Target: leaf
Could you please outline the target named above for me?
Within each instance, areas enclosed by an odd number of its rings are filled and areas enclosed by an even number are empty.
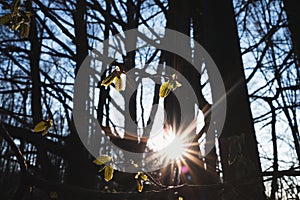
[[[122,74],[121,70],[120,72],[118,67],[116,70],[115,70],[111,73],[101,82],[101,86],[106,86],[110,85],[114,81],[116,77],[120,77],[121,73]]]
[[[183,197],[179,196],[178,199],[179,200],[183,200]]]
[[[171,86],[168,80],[167,82],[163,83],[160,88],[159,96],[163,98],[167,97],[171,90]]]
[[[146,181],[148,178],[146,174],[142,173],[141,176],[140,176],[143,181]]]
[[[148,178],[147,175],[143,172],[138,172],[135,176],[135,178],[137,182],[137,188],[139,192],[142,192],[143,188],[143,184],[145,180],[146,182]]]
[[[115,82],[115,87],[117,91],[121,91],[123,87],[122,84],[123,86],[122,81],[120,77],[121,76],[116,76],[114,80]]]
[[[101,165],[111,162],[113,160],[111,156],[106,155],[102,155],[98,157],[92,162],[97,165]]]
[[[27,11],[25,13],[25,20],[24,18],[25,23],[29,23],[32,15],[33,15],[31,12]]]
[[[182,85],[182,84],[176,81],[176,87],[175,88],[181,87]]]
[[[147,176],[144,172],[139,172],[135,175],[135,179],[146,181],[147,181],[148,177]]]
[[[47,134],[49,129],[53,124],[53,123],[52,119],[46,119],[48,120],[44,120],[35,125],[34,130],[34,132],[39,133],[43,134],[41,135],[43,136]]]
[[[169,95],[170,91],[174,91],[176,88],[181,87],[181,85],[178,81],[174,80],[176,79],[176,74],[173,74],[170,79],[171,80],[169,80],[161,85],[160,89],[159,96],[163,98],[167,97]]]
[[[143,182],[141,180],[137,180],[137,188],[138,192],[142,192],[143,188]]]
[[[12,30],[17,31],[20,27],[22,23],[23,25],[23,20],[19,21],[14,21],[11,27],[11,29],[14,29]]]
[[[105,181],[109,182],[113,177],[114,168],[113,167],[111,163],[109,166],[105,166],[104,171],[104,177]]]
[[[130,161],[132,165],[136,168],[138,168],[138,164],[135,163],[134,160],[131,159]]]
[[[54,191],[50,191],[49,193],[50,199],[58,199],[58,193]]]
[[[1,17],[0,18],[0,24],[6,25],[7,24],[11,21],[12,17],[11,18],[11,14],[7,14]]]
[[[21,23],[20,29],[20,33],[19,34],[21,38],[24,38],[28,37],[30,29],[30,28],[29,24],[25,23],[23,23],[22,25]]]

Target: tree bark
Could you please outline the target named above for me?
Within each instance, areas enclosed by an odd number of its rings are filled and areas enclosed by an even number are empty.
[[[167,13],[167,28],[175,30],[188,36],[190,36],[192,18],[195,17],[193,11],[193,4],[178,0],[174,1],[169,1],[169,9]],[[166,65],[173,68],[184,76],[190,83],[198,99],[198,103],[201,110],[208,104],[203,95],[199,84],[200,78],[199,72],[189,63],[178,55],[174,55],[168,52],[162,52],[166,60]],[[191,176],[191,180],[185,180],[189,183],[194,184],[201,184],[205,185],[218,183],[217,176],[215,169],[216,161],[215,151],[210,152],[210,163],[206,163],[209,165],[210,171],[206,171],[204,168],[204,162],[197,155],[193,155],[193,160],[186,159],[189,169],[189,176]],[[180,105],[175,96],[171,94],[165,99],[165,108],[168,116],[166,121],[171,124],[181,124],[180,117],[181,119]],[[217,199],[218,192],[204,191],[200,193],[197,191],[190,190],[186,194],[191,199],[198,199],[202,198],[209,199]],[[197,153],[200,157],[200,151],[199,146],[193,145],[190,150]],[[189,109],[192,116],[195,109],[192,104]],[[186,44],[180,44],[181,41],[178,41],[178,46],[186,46]],[[192,49],[190,45],[190,54],[192,57]],[[198,143],[197,138],[193,142]],[[164,37],[173,37],[167,35]],[[172,176],[167,178],[172,179]],[[200,137],[201,134],[197,135]]]
[[[34,125],[38,123],[43,120],[42,107],[42,102],[41,100],[42,96],[41,87],[40,68],[41,46],[41,41],[38,36],[37,22],[35,16],[33,15],[30,22],[30,30],[29,35],[30,47],[31,51],[29,53],[30,71],[31,75],[32,87],[31,101],[32,115]],[[50,161],[46,151],[44,147],[37,142],[36,146],[38,150],[37,161],[41,166],[42,170],[44,176],[50,179],[54,180],[58,175],[57,171],[53,166]],[[26,10],[34,14],[34,10],[31,1],[26,1],[25,4]]]
[[[288,26],[291,33],[291,38],[294,46],[294,50],[298,66],[299,69],[300,67],[300,26],[299,28],[300,20],[300,15],[299,11],[300,3],[298,0],[285,0],[283,1],[288,21]]]
[[[92,188],[96,186],[96,172],[92,163],[92,159],[89,153],[86,149],[82,143],[76,130],[73,118],[72,119],[70,130],[71,133],[69,137],[66,141],[67,148],[66,150],[69,157],[67,160],[67,171],[65,179],[67,183],[71,185],[75,185]],[[86,5],[86,0],[76,0],[76,9],[73,13],[74,25],[75,37],[74,41],[76,46],[76,56],[75,60],[76,62],[75,75],[77,75],[79,69],[82,64],[88,65],[90,60],[86,60],[88,55],[88,42],[87,29],[86,18],[85,20],[87,10]],[[89,123],[87,117],[82,119],[86,125],[86,130],[88,134],[88,128]],[[90,91],[80,91],[82,95],[88,96]],[[85,101],[80,103],[86,104],[87,110],[89,110],[90,104]],[[87,133],[85,140],[89,139]],[[80,197],[72,197],[73,199],[77,199]],[[65,196],[65,198],[72,198],[69,196]]]
[[[233,196],[245,199],[265,199],[264,188],[260,174],[261,168],[258,153],[257,145],[247,92],[241,57],[240,49],[232,4],[231,0],[218,1],[216,5],[215,1],[202,0],[203,9],[202,7],[203,23],[202,22],[203,41],[203,45],[215,62],[219,70],[224,82],[226,92],[227,104],[227,110],[225,122],[220,141],[221,159],[224,177],[224,181],[234,184],[236,194],[231,190],[225,191],[225,198],[230,199],[234,198]],[[230,166],[228,162],[229,156],[229,147],[234,138],[238,138],[241,144],[243,135],[245,135],[245,142],[242,146],[242,158]],[[252,177],[254,179],[252,182],[248,179]],[[220,99],[213,99],[214,103]],[[232,149],[238,150],[236,146]]]

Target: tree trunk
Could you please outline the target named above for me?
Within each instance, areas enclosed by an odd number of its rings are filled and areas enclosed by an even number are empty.
[[[261,168],[259,159],[256,139],[255,135],[247,92],[240,51],[232,4],[231,0],[218,1],[217,4],[213,1],[203,0],[202,3],[203,7],[202,11],[203,19],[202,27],[203,33],[203,45],[215,62],[220,72],[224,82],[226,92],[227,104],[227,109],[226,118],[220,141],[221,158],[224,177],[224,181],[230,183],[234,187],[224,192],[226,199],[240,198],[247,199],[265,199],[264,188],[260,174]],[[235,163],[229,164],[230,154],[232,156],[235,151]],[[214,103],[220,99],[213,99]],[[247,142],[243,143],[243,136]],[[238,141],[235,146],[233,141]],[[242,150],[238,149],[242,145]]]
[[[300,25],[299,27],[300,21],[300,15],[299,11],[300,3],[298,0],[285,0],[284,3],[285,10],[287,15],[288,22],[288,26],[291,33],[292,40],[294,47],[294,51],[295,53],[298,66],[299,69],[300,65]]]
[[[76,130],[73,118],[70,129],[71,134],[67,140],[66,139],[67,149],[66,149],[68,156],[67,161],[67,165],[66,182],[72,185],[76,185],[89,188],[92,188],[96,186],[96,172],[90,155],[82,143]],[[80,67],[83,63],[85,61],[85,65],[89,64],[89,60],[84,60],[88,57],[88,42],[87,35],[86,18],[85,20],[86,12],[86,0],[76,0],[76,9],[73,14],[74,22],[75,35],[76,55],[76,63],[75,74],[76,76]],[[89,123],[87,118],[83,118],[83,120],[86,125],[86,129],[88,133],[88,127]],[[89,91],[80,91],[82,96],[83,95],[89,96]],[[80,197],[71,197],[74,199],[80,199]],[[86,102],[81,102],[87,104],[85,105],[90,106],[90,104]],[[90,139],[89,138],[88,134],[86,135],[86,140]],[[65,196],[66,199],[71,198],[70,196]],[[89,110],[89,107],[85,109]]]
[[[34,125],[38,123],[43,120],[42,108],[42,104],[41,100],[42,96],[41,91],[40,66],[41,46],[41,42],[39,38],[38,39],[38,34],[36,18],[33,16],[31,17],[30,26],[29,39],[31,46],[30,45],[31,50],[29,54],[30,68],[32,84],[32,89],[31,104],[33,121]],[[36,146],[38,150],[37,162],[41,165],[43,174],[45,177],[53,180],[57,177],[58,173],[57,172],[51,163],[45,149],[42,145],[37,144]],[[26,1],[25,5],[27,10],[34,14],[34,12],[31,1]],[[42,140],[42,136],[41,137]]]
[[[192,5],[183,1],[178,0],[176,1],[169,1],[169,8],[167,18],[167,28],[175,30],[180,32],[190,37],[193,4]],[[166,59],[166,64],[182,74],[190,83],[197,97],[200,108],[203,109],[207,104],[207,102],[203,96],[199,83],[200,79],[200,75],[196,69],[189,63],[178,55],[174,55],[168,52],[163,52]],[[209,172],[204,169],[204,162],[197,155],[193,155],[193,160],[186,159],[189,169],[189,175],[186,176],[191,176],[191,180],[187,180],[188,183],[193,184],[215,184],[218,182],[216,177],[217,177],[215,169],[216,161],[216,157],[211,155],[215,154],[215,150],[210,153],[211,159],[210,167],[211,171]],[[180,119],[181,116],[179,103],[174,95],[170,94],[165,100],[165,108],[168,116],[166,121],[172,125],[173,122],[181,124]],[[205,190],[200,193],[197,191],[190,190],[186,195],[189,196],[189,199],[199,199],[203,198],[208,199],[217,199],[217,192],[212,192],[209,190]],[[194,145],[190,148],[193,152],[197,152],[200,157],[200,151],[199,146]],[[192,105],[189,109],[192,116],[194,112],[194,105]],[[190,54],[192,57],[192,49],[190,49]],[[178,41],[178,45],[180,48],[180,41]],[[173,37],[167,35],[164,37]],[[181,45],[186,46],[186,43]],[[198,142],[198,139],[193,142]]]

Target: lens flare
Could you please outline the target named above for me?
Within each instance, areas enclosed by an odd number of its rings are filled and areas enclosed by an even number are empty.
[[[186,149],[186,145],[185,145],[183,140],[179,137],[175,137],[174,135],[174,137],[165,148],[160,151],[160,153],[164,156],[165,156],[170,159],[175,160],[182,158],[182,155],[185,153]]]

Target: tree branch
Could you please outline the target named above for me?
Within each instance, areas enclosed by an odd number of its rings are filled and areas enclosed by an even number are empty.
[[[2,122],[0,122],[0,133],[3,138],[4,138],[15,153],[15,155],[17,158],[20,165],[20,168],[22,173],[26,173],[27,169],[27,164],[24,158],[22,153],[16,144],[14,143],[13,138],[12,138]]]

